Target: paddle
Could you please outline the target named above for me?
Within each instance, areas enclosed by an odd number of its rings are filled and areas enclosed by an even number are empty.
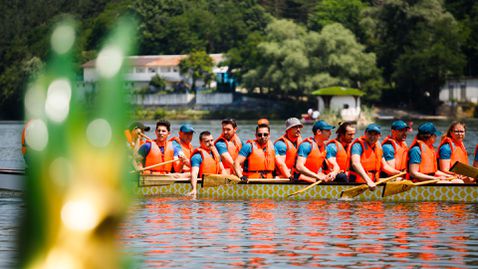
[[[459,162],[455,162],[451,168],[450,167],[450,171],[455,173],[476,179],[478,179],[478,168]]]
[[[259,179],[261,178],[255,179],[248,179],[247,182],[241,181],[240,178],[234,175],[212,174],[205,174],[204,173],[201,187],[215,187],[223,185],[227,185],[255,183],[285,183],[290,182],[290,179]]]
[[[414,183],[412,181],[408,180],[401,181],[395,182],[387,182],[383,190],[382,197],[390,196],[396,194],[403,192],[405,192],[416,186],[431,184],[438,182],[441,179],[434,179],[436,180],[431,180]]]
[[[302,188],[302,189],[292,193],[286,196],[289,197],[295,195],[299,193],[301,193],[319,184],[323,182],[323,180],[318,180],[320,181],[317,181],[304,188]]]
[[[364,192],[369,188],[367,184],[363,184],[361,185],[349,188],[341,192],[340,197],[341,198],[353,198],[359,195]],[[404,175],[407,173],[403,172],[398,174],[379,180],[376,184],[377,186],[384,183],[388,181]]]
[[[156,164],[149,166],[136,170],[129,171],[131,172],[129,173],[143,172],[141,171],[149,170],[149,169],[165,165],[171,163],[175,162],[179,159],[175,159],[171,160]]]

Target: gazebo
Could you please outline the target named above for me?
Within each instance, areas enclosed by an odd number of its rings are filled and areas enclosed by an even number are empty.
[[[313,92],[312,91],[312,95],[317,96],[317,100],[318,104],[317,110],[322,114],[327,109],[335,112],[339,112],[343,119],[349,121],[356,121],[360,115],[360,97],[364,95],[362,91],[357,89],[337,86],[319,89]]]

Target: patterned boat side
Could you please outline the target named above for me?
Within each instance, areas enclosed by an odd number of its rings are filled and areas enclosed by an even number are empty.
[[[203,188],[199,187],[198,192],[198,197],[207,197],[225,199],[239,199],[258,198],[281,199],[285,198],[289,199],[338,199],[342,191],[357,185],[318,185],[304,192],[288,198],[287,195],[303,188],[308,185],[298,184],[235,184],[215,187]],[[371,201],[378,200],[396,202],[437,201],[477,203],[478,195],[478,185],[449,184],[441,184],[443,185],[421,186],[417,186],[403,193],[381,198],[383,186],[379,186],[375,191],[366,191],[362,194],[354,198],[354,200],[367,201]],[[186,182],[178,182],[172,184],[157,186],[146,186],[138,187],[138,193],[144,196],[159,195],[183,195],[189,192],[192,187]]]

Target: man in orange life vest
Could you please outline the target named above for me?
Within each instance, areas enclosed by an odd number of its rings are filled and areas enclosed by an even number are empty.
[[[234,162],[238,155],[243,145],[243,144],[236,133],[237,131],[237,125],[235,119],[225,119],[221,122],[222,128],[222,134],[216,139],[215,144],[217,150],[221,157],[222,161],[227,173],[231,174],[233,171],[233,166]]]
[[[274,144],[274,148],[276,153],[275,161],[278,172],[277,175],[281,178],[291,178],[292,180],[293,174],[292,168],[294,168],[297,154],[298,145],[302,142],[301,131],[303,126],[299,119],[295,118],[290,118],[286,120],[286,127],[285,134],[276,140]]]
[[[171,141],[168,141],[168,137],[170,133],[170,123],[165,120],[160,120],[156,122],[156,127],[155,131],[157,138],[155,141],[148,141],[140,147],[138,151],[139,159],[142,163],[142,167],[146,167],[171,160],[179,158],[183,160],[185,156],[180,156],[178,150],[173,145]],[[169,164],[158,166],[150,169],[149,171],[153,172],[157,172],[161,174],[166,174],[172,172],[172,163]]]
[[[407,170],[407,163],[408,147],[406,142],[407,134],[410,129],[408,125],[402,120],[397,120],[392,123],[391,128],[391,135],[386,137],[382,143],[382,150],[383,154],[381,171],[384,177],[394,175],[406,170]]]
[[[199,136],[200,143],[200,147],[194,150],[191,158],[191,180],[192,190],[186,195],[196,195],[197,191],[197,179],[202,177],[203,174],[224,174],[225,172],[221,159],[214,145],[214,141],[213,137],[209,131],[202,131]]]
[[[349,160],[348,149],[355,136],[356,128],[352,122],[343,122],[336,131],[337,137],[326,144],[326,162],[327,168],[325,171],[327,174],[333,171],[337,174],[334,181],[341,182],[350,182],[346,173],[349,167]]]
[[[270,133],[270,126],[263,124],[256,126],[256,134],[255,132],[256,139],[247,141],[241,149],[237,158],[234,163],[234,169],[237,176],[241,178],[241,180],[245,181],[249,178],[273,178],[273,174],[275,167],[275,152],[273,144],[269,139]]]
[[[410,147],[408,155],[408,169],[410,177],[413,181],[419,181],[434,180],[438,179],[447,182],[447,179],[451,176],[437,169],[437,155],[434,146],[437,136],[442,134],[435,127],[433,123],[429,122],[424,122],[418,128],[418,132]]]
[[[381,129],[379,125],[372,123],[367,126],[364,135],[353,142],[350,149],[351,163],[349,174],[350,180],[353,182],[362,183],[366,183],[372,191],[376,186],[375,182],[378,180],[381,169],[382,153],[382,149],[378,140],[381,134]]]
[[[331,131],[334,127],[322,120],[321,120],[314,123],[312,130],[314,137],[307,138],[299,145],[295,167],[298,173],[295,174],[295,178],[303,181],[314,182],[321,180],[328,181],[332,181],[336,175],[333,171],[327,175],[320,171],[322,167],[326,156],[325,143],[331,135]]]
[[[185,156],[181,160],[173,165],[174,172],[181,173],[186,172],[190,172],[191,169],[190,160],[193,151],[193,147],[191,143],[193,136],[195,132],[194,128],[189,124],[182,124],[179,130],[178,136],[172,137],[170,140],[179,153],[178,152],[178,156]]]

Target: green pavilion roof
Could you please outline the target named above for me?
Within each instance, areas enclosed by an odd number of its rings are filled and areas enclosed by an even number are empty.
[[[312,91],[312,95],[322,96],[326,95],[335,96],[343,96],[347,95],[356,96],[363,96],[365,93],[358,89],[343,87],[336,86],[334,87],[329,87],[320,89],[313,92]]]

